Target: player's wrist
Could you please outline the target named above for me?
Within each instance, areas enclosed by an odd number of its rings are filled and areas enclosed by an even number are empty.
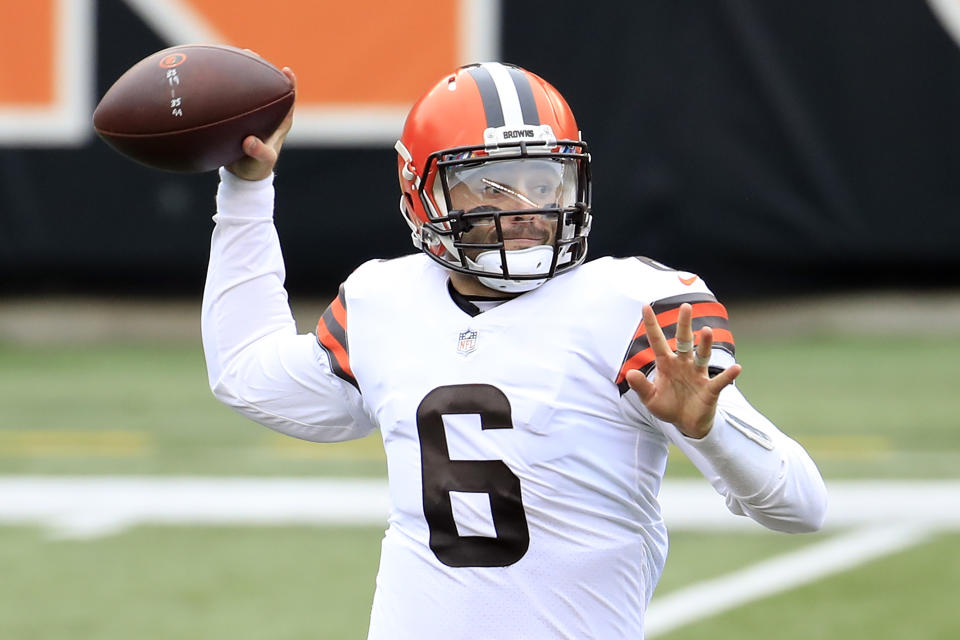
[[[241,180],[248,182],[257,182],[263,180],[272,175],[272,170],[262,171],[250,171],[235,169],[229,166],[223,168],[231,175]]]
[[[715,410],[710,416],[702,419],[691,425],[684,425],[676,424],[677,429],[688,439],[697,440],[701,440],[707,436],[713,429],[716,418]]]
[[[239,174],[228,166],[224,166],[219,169],[220,181],[235,189],[257,190],[272,186],[274,177],[274,174],[272,170],[265,175],[257,177],[247,177]]]

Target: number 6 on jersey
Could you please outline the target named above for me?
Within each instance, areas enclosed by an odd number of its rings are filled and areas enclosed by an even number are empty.
[[[464,384],[438,387],[426,395],[417,410],[417,424],[421,450],[423,501],[424,513],[430,532],[430,548],[441,562],[451,567],[490,567],[511,565],[523,557],[529,545],[529,533],[523,506],[519,479],[502,460],[450,460],[443,419],[444,415],[479,414],[482,429],[513,429],[509,399],[498,388],[483,384]],[[461,536],[456,529],[450,491],[488,493],[496,537],[476,536]]]

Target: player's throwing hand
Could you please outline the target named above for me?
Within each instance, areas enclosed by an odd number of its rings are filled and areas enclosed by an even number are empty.
[[[626,380],[647,407],[657,418],[675,425],[685,436],[698,439],[704,437],[712,427],[719,395],[722,389],[733,382],[741,371],[740,365],[734,364],[711,379],[707,368],[713,341],[712,331],[708,326],[700,329],[700,342],[694,348],[694,334],[692,328],[692,306],[684,303],[679,309],[676,338],[677,344],[676,354],[671,350],[651,306],[645,305],[643,311],[643,323],[651,346],[656,357],[655,375],[652,381],[648,380],[640,370],[634,370],[626,373]]]
[[[254,136],[249,136],[243,140],[243,150],[247,156],[227,166],[227,170],[241,178],[248,180],[260,180],[270,176],[278,159],[279,153],[285,139],[292,126],[295,103],[275,132],[268,139],[264,141]],[[295,91],[296,87],[296,78],[292,70],[288,67],[284,67],[282,71],[289,79]]]

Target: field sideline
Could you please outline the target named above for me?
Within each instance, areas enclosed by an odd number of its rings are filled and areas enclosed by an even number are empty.
[[[794,337],[804,335],[828,335],[835,336],[892,334],[960,336],[960,292],[947,290],[912,293],[897,291],[861,292],[728,303],[732,326],[738,338]],[[158,340],[177,341],[199,339],[200,299],[190,300],[123,299],[95,297],[23,297],[0,301],[0,341],[28,344],[42,344]],[[330,299],[291,297],[291,307],[301,333],[313,330]]]

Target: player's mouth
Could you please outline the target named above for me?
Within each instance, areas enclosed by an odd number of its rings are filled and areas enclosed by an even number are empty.
[[[504,239],[504,248],[507,250],[516,250],[544,244],[548,241],[546,237],[511,237]]]

